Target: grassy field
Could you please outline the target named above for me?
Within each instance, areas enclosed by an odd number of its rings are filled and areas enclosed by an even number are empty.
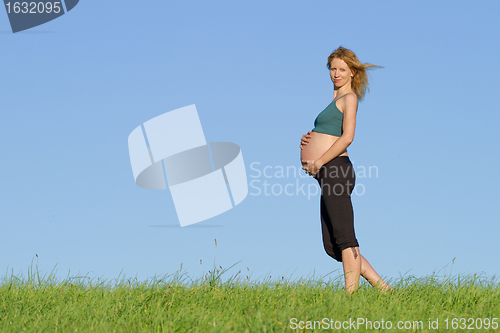
[[[394,294],[381,294],[364,283],[355,294],[346,296],[340,279],[286,279],[254,281],[240,273],[228,278],[222,278],[228,271],[220,267],[209,272],[203,279],[192,280],[181,271],[169,276],[143,281],[124,279],[113,281],[102,281],[85,278],[68,278],[59,282],[53,275],[39,276],[36,269],[29,270],[26,279],[9,274],[0,284],[0,328],[2,332],[245,332],[319,332],[324,331],[351,332],[442,332],[446,331],[467,332],[500,332],[500,287],[496,280],[475,276],[439,277],[435,275],[423,278],[407,277],[391,283],[395,290]]]

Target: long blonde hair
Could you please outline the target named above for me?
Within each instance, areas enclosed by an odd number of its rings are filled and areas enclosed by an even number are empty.
[[[341,46],[329,55],[328,59],[327,68],[330,69],[330,65],[332,60],[336,58],[343,60],[347,64],[354,75],[351,84],[353,90],[357,96],[358,100],[362,100],[367,90],[369,90],[369,87],[367,75],[367,69],[374,68],[381,68],[381,66],[374,65],[369,63],[361,63],[358,58],[354,52]]]

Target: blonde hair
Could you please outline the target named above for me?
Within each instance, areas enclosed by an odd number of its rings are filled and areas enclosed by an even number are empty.
[[[331,70],[330,65],[332,60],[336,58],[343,60],[349,67],[353,74],[353,78],[351,82],[351,86],[354,92],[357,96],[358,100],[362,100],[367,90],[369,90],[369,87],[367,75],[367,69],[374,68],[381,68],[381,66],[374,65],[369,63],[361,63],[353,51],[352,51],[341,46],[329,55],[328,59],[327,68]]]

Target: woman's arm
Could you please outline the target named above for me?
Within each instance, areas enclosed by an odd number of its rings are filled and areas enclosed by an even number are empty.
[[[325,164],[345,151],[345,150],[352,142],[354,138],[356,121],[356,115],[358,103],[357,97],[353,94],[348,94],[344,99],[345,105],[343,113],[343,134],[335,142],[316,162],[321,166]]]
[[[322,166],[345,151],[347,147],[351,144],[354,138],[356,122],[356,115],[358,103],[357,98],[354,93],[345,96],[344,101],[345,104],[343,114],[343,134],[334,143],[322,156],[312,163],[311,162],[305,170],[314,176]]]

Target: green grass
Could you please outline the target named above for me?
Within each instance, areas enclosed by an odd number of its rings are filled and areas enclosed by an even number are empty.
[[[356,293],[346,297],[340,278],[325,281],[319,278],[263,280],[259,282],[240,276],[241,272],[226,279],[227,269],[214,269],[203,278],[193,280],[181,271],[168,276],[142,281],[124,278],[113,281],[103,281],[82,277],[57,280],[52,273],[41,277],[36,269],[28,271],[28,277],[6,276],[0,284],[0,328],[2,332],[182,332],[304,332],[320,331],[387,332],[446,332],[446,318],[448,318],[448,331],[480,332],[497,331],[492,329],[492,318],[500,318],[500,289],[498,281],[478,276],[449,276],[439,277],[435,274],[424,278],[408,277],[390,282],[396,291],[392,294],[381,294],[364,282]],[[372,321],[372,329],[361,323],[356,329],[335,329],[335,321],[355,321],[362,319]],[[424,327],[397,330],[396,326],[399,321],[406,322],[421,321]],[[315,329],[306,329],[306,325],[312,325],[326,317],[329,329],[321,329],[318,322]],[[466,319],[465,325],[470,324],[472,319],[482,318],[473,324],[473,329],[460,329],[460,318]],[[490,318],[490,329],[477,329],[476,324],[488,322],[485,318]],[[381,325],[383,318],[386,327],[391,320],[392,329],[375,329],[377,322]],[[429,329],[429,317],[433,322],[439,317],[439,329]],[[458,324],[458,329],[452,330],[452,323]]]

